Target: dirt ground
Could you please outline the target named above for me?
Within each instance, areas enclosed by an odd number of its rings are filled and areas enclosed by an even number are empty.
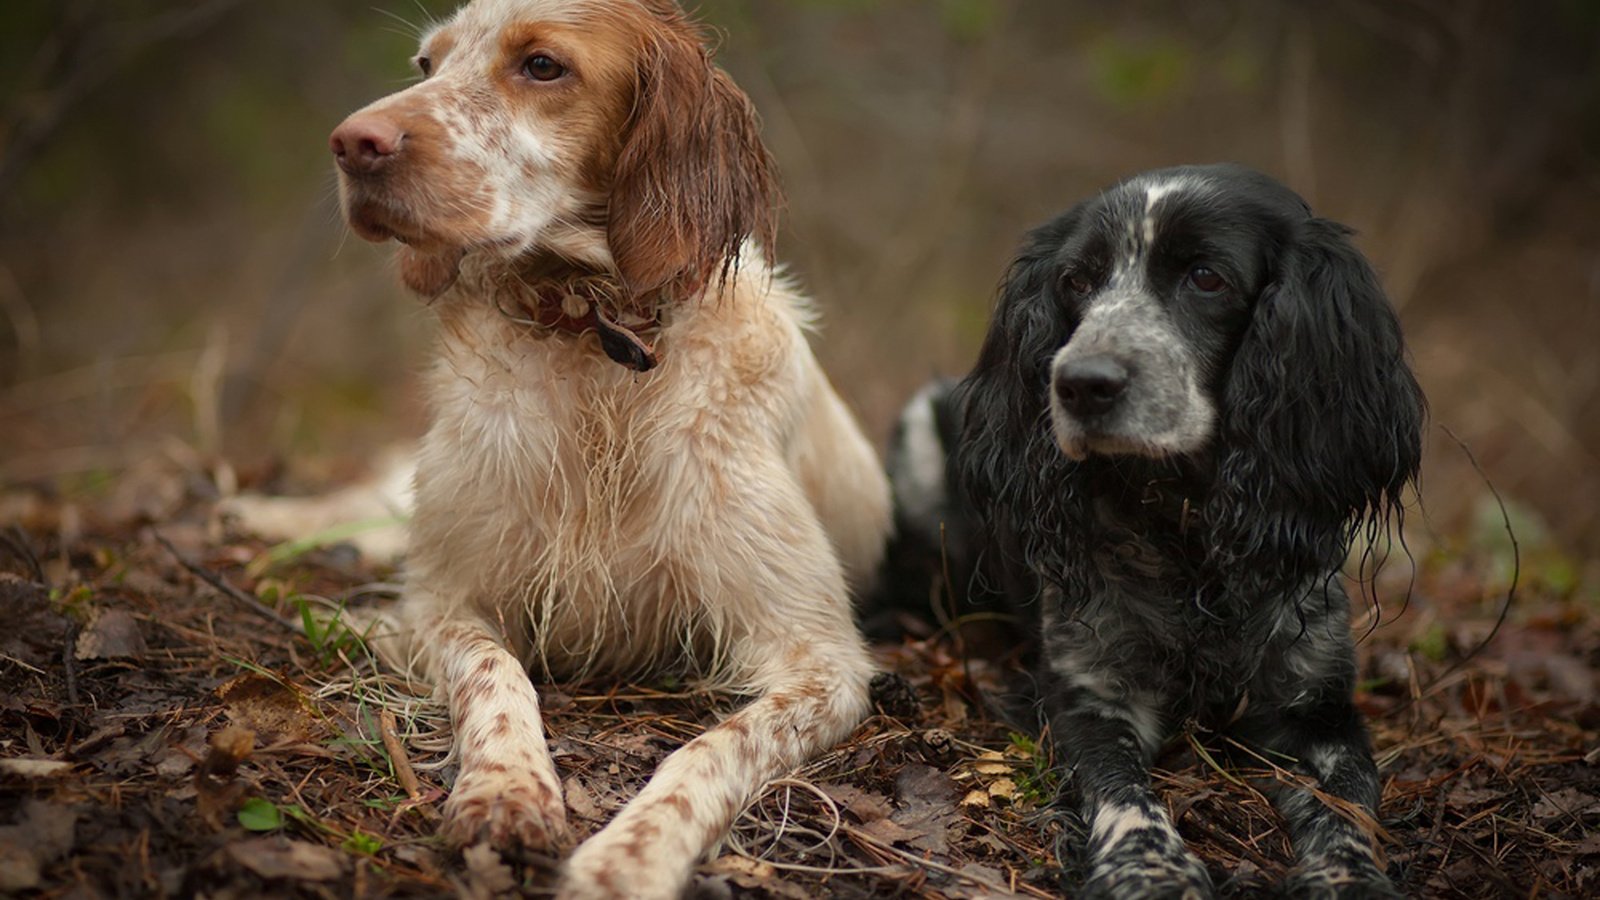
[[[0,536],[0,895],[52,897],[169,896],[243,897],[545,896],[557,860],[535,856],[503,860],[488,850],[453,854],[435,839],[441,802],[452,774],[440,712],[372,663],[357,637],[326,621],[346,604],[381,602],[394,591],[394,570],[366,562],[346,546],[272,548],[228,533],[212,514],[210,477],[185,471],[121,483],[89,503],[26,490],[4,496],[0,520],[20,523]],[[1505,592],[1505,561],[1429,553],[1401,577],[1383,581],[1386,622],[1364,638],[1361,706],[1371,718],[1384,785],[1380,838],[1396,881],[1414,897],[1578,897],[1600,895],[1600,706],[1596,700],[1600,637],[1592,604],[1543,591],[1530,578],[1492,643],[1472,654],[1492,628]],[[1015,673],[1004,664],[961,661],[947,632],[878,649],[882,664],[904,680],[885,682],[875,714],[843,745],[768,789],[738,823],[719,858],[698,870],[696,893],[714,898],[1063,896],[1075,882],[1081,823],[1049,807],[1060,779],[1047,746],[993,712]],[[737,701],[680,684],[542,686],[551,740],[576,834],[591,834],[635,792],[660,759]],[[1291,859],[1285,834],[1249,773],[1219,768],[1225,738],[1191,732],[1164,756],[1157,778],[1183,832],[1205,859],[1224,897],[1268,895]]]

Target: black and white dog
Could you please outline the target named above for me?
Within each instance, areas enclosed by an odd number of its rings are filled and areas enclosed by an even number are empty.
[[[1236,165],[1160,170],[1130,178],[1032,233],[1007,276],[976,370],[949,396],[922,394],[903,420],[897,441],[948,446],[937,434],[914,434],[915,422],[943,422],[954,438],[946,485],[927,462],[895,472],[897,496],[949,490],[949,497],[921,505],[958,518],[962,533],[984,536],[977,579],[1035,614],[1041,632],[1040,678],[1050,733],[1070,767],[1090,831],[1086,897],[1209,897],[1211,881],[1152,794],[1147,768],[1162,743],[1189,720],[1220,729],[1299,778],[1274,791],[1300,860],[1289,886],[1291,896],[1397,897],[1353,808],[1376,811],[1380,787],[1364,724],[1352,701],[1355,676],[1349,599],[1337,575],[1357,538],[1379,539],[1402,512],[1401,495],[1417,474],[1425,402],[1406,362],[1400,327],[1374,273],[1338,224],[1315,217],[1300,197],[1264,175]]]

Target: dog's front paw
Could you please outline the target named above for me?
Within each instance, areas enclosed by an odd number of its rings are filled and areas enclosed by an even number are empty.
[[[553,778],[543,779],[531,774],[519,776],[504,772],[470,771],[460,776],[444,805],[444,839],[454,846],[465,846],[486,841],[497,850],[525,849],[547,851],[564,849],[570,841],[561,789]]]
[[[1376,900],[1398,900],[1404,896],[1387,876],[1370,859],[1358,858],[1335,861],[1310,861],[1290,873],[1283,886],[1282,896],[1291,900],[1360,900],[1367,897]]]
[[[564,866],[556,894],[557,900],[676,900],[681,897],[691,874],[692,860],[679,867],[660,854],[661,847],[646,839],[650,835],[633,832],[623,835],[603,831],[578,848]]]
[[[1170,848],[1130,848],[1095,861],[1081,896],[1095,900],[1208,900],[1213,896],[1213,888],[1208,874],[1203,865],[1183,847]]]

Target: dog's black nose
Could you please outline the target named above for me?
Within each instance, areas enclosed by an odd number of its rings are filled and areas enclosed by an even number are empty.
[[[1114,359],[1106,356],[1094,356],[1065,363],[1056,370],[1054,377],[1054,390],[1062,407],[1074,417],[1084,418],[1102,415],[1114,408],[1127,389],[1131,375],[1126,367]]]

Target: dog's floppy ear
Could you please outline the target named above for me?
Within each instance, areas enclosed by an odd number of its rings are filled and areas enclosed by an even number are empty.
[[[695,295],[730,272],[747,237],[756,239],[770,262],[781,198],[772,160],[761,139],[759,121],[750,100],[713,62],[700,34],[675,7],[653,3],[637,70],[635,104],[613,176],[608,211],[608,240],[619,272],[630,296],[681,300]]]
[[[1012,559],[985,562],[1008,567],[1022,562],[1048,577],[1056,577],[1067,568],[1064,554],[1074,549],[1063,540],[1076,498],[1073,475],[1076,465],[1059,452],[1048,418],[1049,372],[1052,358],[1071,336],[1073,325],[1057,295],[1061,266],[1056,257],[1065,235],[1071,232],[1080,215],[1076,210],[1033,233],[1003,280],[995,311],[975,368],[958,387],[954,400],[964,421],[954,457],[957,486],[970,507],[979,512],[995,539],[990,543],[1001,547],[1026,537],[1029,545],[1009,548]]]
[[[955,399],[962,411],[963,423],[958,459],[960,484],[984,507],[1027,469],[1022,457],[1037,432],[1049,441],[1049,424],[1044,415],[1047,408],[1050,360],[1070,336],[1070,327],[1053,295],[1059,267],[1053,259],[1054,246],[1048,239],[1036,235],[1012,263],[1001,285],[991,322],[974,369],[958,387]]]
[[[1401,493],[1418,472],[1425,407],[1421,391],[1407,364],[1399,323],[1371,266],[1350,243],[1348,228],[1312,217],[1301,223],[1282,260],[1278,280],[1261,295],[1225,383],[1217,494],[1207,504],[1218,531],[1219,566],[1234,567],[1245,562],[1281,587],[1342,563],[1356,529],[1378,527],[1400,512]]]

